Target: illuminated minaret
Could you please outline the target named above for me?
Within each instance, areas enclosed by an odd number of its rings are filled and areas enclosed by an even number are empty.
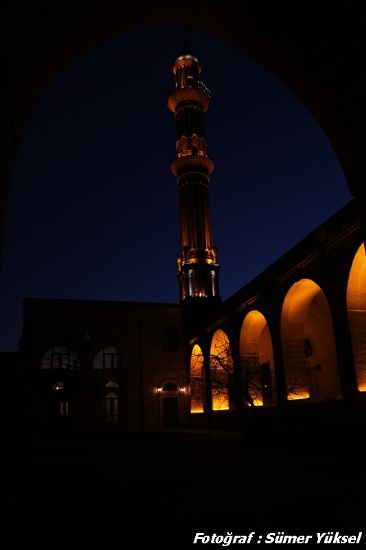
[[[178,259],[178,274],[180,290],[181,303],[210,303],[220,301],[218,283],[218,271],[217,250],[213,245],[209,199],[209,177],[214,168],[214,163],[207,155],[204,127],[204,113],[208,108],[211,99],[210,92],[200,79],[201,67],[198,60],[185,43],[172,69],[175,79],[175,90],[169,95],[167,106],[176,116],[176,157],[170,167],[177,180],[179,196],[181,253]]]

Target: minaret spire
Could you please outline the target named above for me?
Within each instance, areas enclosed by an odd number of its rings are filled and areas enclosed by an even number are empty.
[[[214,169],[214,164],[207,154],[204,126],[204,112],[208,109],[211,98],[210,92],[200,79],[202,69],[198,60],[192,52],[186,37],[173,67],[175,82],[175,88],[169,96],[167,106],[176,116],[176,156],[171,165],[171,170],[177,179],[179,194],[181,253],[178,259],[178,275],[180,290],[180,298],[182,303],[192,302],[197,303],[219,301],[217,250],[213,244],[209,199],[209,178]]]

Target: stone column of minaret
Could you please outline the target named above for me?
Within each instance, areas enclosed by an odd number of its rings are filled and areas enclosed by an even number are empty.
[[[179,195],[181,252],[178,258],[178,274],[181,304],[198,304],[220,302],[218,279],[219,266],[217,256],[217,250],[213,244],[209,199],[209,178],[214,168],[214,164],[207,154],[204,127],[204,113],[208,108],[211,99],[210,92],[200,79],[201,67],[198,60],[192,53],[186,43],[174,64],[175,90],[169,95],[167,106],[176,116],[176,157],[170,167],[177,180]]]

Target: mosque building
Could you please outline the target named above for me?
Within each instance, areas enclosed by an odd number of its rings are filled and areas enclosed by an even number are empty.
[[[210,180],[214,167],[206,140],[204,120],[212,95],[201,79],[202,65],[185,43],[173,66],[175,86],[167,101],[168,108],[176,118],[176,154],[170,169],[176,179],[179,197],[180,245],[178,263],[179,304],[25,298],[20,355],[26,388],[26,412],[31,431],[38,433],[94,433],[206,427],[236,427],[251,415],[251,425],[262,427],[335,425],[365,422],[366,392],[366,257],[356,207],[353,200],[227,300],[221,301],[219,286],[219,255],[214,243],[210,212]]]

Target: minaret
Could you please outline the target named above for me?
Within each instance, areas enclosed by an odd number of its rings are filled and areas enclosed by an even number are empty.
[[[209,178],[214,168],[214,164],[207,154],[204,127],[204,113],[208,108],[211,99],[210,92],[200,79],[201,67],[198,60],[185,43],[172,69],[175,79],[175,90],[169,95],[167,106],[176,116],[176,157],[170,167],[177,180],[179,196],[181,253],[178,259],[178,275],[180,290],[180,299],[182,304],[210,304],[220,301],[218,283],[219,265],[217,259],[217,250],[213,245],[209,199]]]

